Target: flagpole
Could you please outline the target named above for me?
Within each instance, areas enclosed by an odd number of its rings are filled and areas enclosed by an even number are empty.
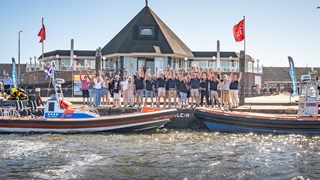
[[[245,23],[246,25],[245,16],[243,16],[244,24],[243,23],[244,27],[243,29],[244,33],[243,31],[244,35],[244,52],[247,52],[246,51],[246,33],[245,32],[246,30]],[[245,54],[246,53],[244,53],[244,54]]]
[[[44,60],[44,40],[42,40],[42,60]],[[44,18],[42,18],[42,29],[44,26]]]

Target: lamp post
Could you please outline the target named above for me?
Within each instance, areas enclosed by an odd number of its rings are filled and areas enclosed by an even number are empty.
[[[230,68],[229,66],[231,72],[232,70],[233,72],[233,61],[232,56],[229,57],[230,63]]]
[[[184,58],[185,64],[185,70],[187,73],[187,64],[188,58],[186,57]]]
[[[77,65],[77,60],[76,62],[77,55],[73,55],[73,59],[74,61],[72,65],[73,66],[72,70],[75,70]]]
[[[257,64],[257,73],[260,73],[259,68],[259,59],[256,60]]]
[[[59,54],[56,54],[57,63],[57,67],[56,68],[60,70],[62,70],[60,68],[61,66],[59,60]]]
[[[103,59],[103,68],[102,68],[105,72],[106,66],[106,57],[105,56],[101,59]]]
[[[216,61],[216,56],[212,56],[212,66],[213,66],[215,61]],[[217,67],[217,65],[216,63],[216,67],[213,67],[214,69],[215,71]]]
[[[34,58],[34,63],[36,69],[37,67],[37,63],[36,62],[37,56],[32,57]]]
[[[20,86],[21,80],[21,73],[20,58],[20,35],[22,31],[21,29],[18,33],[18,78],[19,76],[18,82],[18,86]]]
[[[30,63],[30,68],[32,65],[32,57],[29,57]]]

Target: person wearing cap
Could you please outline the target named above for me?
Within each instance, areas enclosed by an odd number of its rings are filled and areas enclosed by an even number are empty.
[[[7,73],[3,80],[4,82],[4,90],[7,94],[11,94],[10,93],[12,82],[12,80],[8,73]]]

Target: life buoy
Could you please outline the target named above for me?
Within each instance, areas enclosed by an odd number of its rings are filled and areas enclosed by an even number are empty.
[[[67,109],[71,107],[72,105],[72,103],[68,101],[64,100],[60,100],[59,103],[61,108],[63,109]]]

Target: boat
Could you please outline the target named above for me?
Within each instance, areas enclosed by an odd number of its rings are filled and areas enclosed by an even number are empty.
[[[173,109],[142,108],[141,113],[135,113],[118,115],[100,116],[95,108],[85,107],[87,108],[73,108],[71,103],[65,100],[62,93],[61,86],[64,82],[64,79],[55,78],[52,82],[55,88],[55,94],[50,97],[44,106],[44,110],[38,110],[33,102],[30,108],[24,108],[20,100],[16,102],[17,108],[0,108],[0,132],[19,133],[28,133],[32,132],[39,133],[72,133],[95,132],[102,132],[106,131],[117,132],[134,132],[154,130],[163,127],[173,117],[177,114],[177,110]]]
[[[300,88],[301,92],[299,96],[298,111],[297,115],[292,114],[278,115],[269,114],[261,113],[239,112],[235,111],[227,111],[219,109],[200,108],[196,108],[194,112],[194,117],[206,126],[208,130],[223,132],[249,132],[268,133],[291,134],[320,134],[320,117],[318,114],[318,108],[317,101],[319,94],[319,81],[308,81],[300,84]]]

